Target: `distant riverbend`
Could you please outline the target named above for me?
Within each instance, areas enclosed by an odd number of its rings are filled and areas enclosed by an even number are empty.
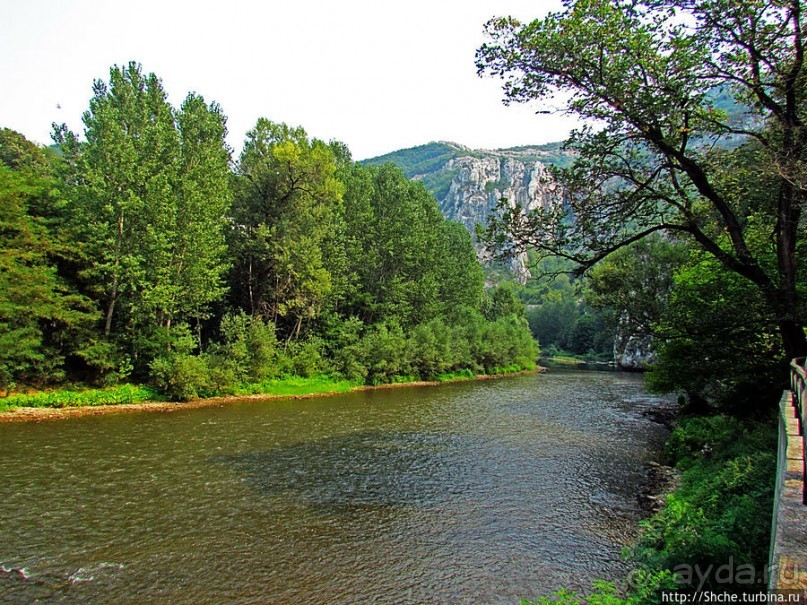
[[[5,511],[0,530],[0,602],[138,603],[145,602],[197,603],[512,603],[565,587],[585,589],[594,578],[617,579],[627,571],[619,551],[634,539],[641,512],[636,499],[646,480],[646,465],[658,457],[666,432],[647,415],[668,401],[643,393],[641,377],[632,374],[553,371],[496,381],[472,381],[433,387],[361,391],[308,400],[244,401],[222,406],[177,409],[173,414],[114,414],[78,417],[70,422],[0,424],[0,495]]]

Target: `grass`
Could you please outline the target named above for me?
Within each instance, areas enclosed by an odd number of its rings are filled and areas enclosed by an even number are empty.
[[[438,382],[447,382],[472,379],[476,376],[473,371],[469,369],[457,371],[456,372],[444,373],[437,375],[435,379]]]
[[[260,395],[287,396],[295,396],[319,394],[348,392],[360,386],[358,382],[346,380],[336,380],[328,376],[324,375],[309,378],[301,377],[290,377],[274,379],[268,379],[261,382],[247,384],[236,388],[232,394],[237,396]]]
[[[159,391],[147,386],[128,384],[123,384],[114,387],[81,389],[61,389],[28,393],[17,393],[0,399],[0,413],[19,407],[55,408],[127,404],[149,401],[167,401]],[[289,377],[270,379],[255,383],[246,384],[226,390],[222,395],[235,396],[267,395],[271,396],[288,397],[350,392],[365,385],[363,382],[339,379],[335,379],[327,375],[311,377]],[[438,382],[448,382],[473,379],[477,374],[467,369],[454,372],[441,374],[434,379]],[[489,374],[497,374],[514,373],[525,369],[518,365],[492,369]],[[421,381],[417,376],[396,376],[392,382],[399,384]]]
[[[112,387],[97,389],[64,389],[26,393],[17,393],[0,400],[0,411],[5,411],[17,407],[36,407],[57,408],[125,404],[159,400],[163,399],[157,391],[147,386],[123,384]]]

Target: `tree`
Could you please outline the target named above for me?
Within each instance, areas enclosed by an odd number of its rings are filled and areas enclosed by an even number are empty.
[[[778,400],[777,392],[781,392],[780,378],[786,367],[775,323],[771,319],[768,307],[760,291],[736,273],[724,271],[713,257],[703,253],[694,255],[676,271],[672,290],[653,326],[654,333],[659,335],[657,353],[659,362],[650,368],[648,384],[658,391],[686,391],[690,403],[696,405],[705,402],[716,404],[735,412],[764,411]]]
[[[655,326],[666,309],[673,287],[676,270],[684,264],[690,251],[683,245],[654,234],[614,252],[592,269],[588,276],[585,300],[592,308],[608,310],[616,324],[610,327],[620,330],[623,336],[653,336]]]
[[[69,165],[75,171],[70,180],[75,181],[73,217],[90,256],[92,265],[85,274],[89,281],[95,281],[104,303],[104,335],[110,336],[121,299],[127,301],[130,313],[140,310],[136,296],[147,291],[147,272],[158,269],[159,264],[150,263],[147,254],[159,244],[167,245],[171,237],[161,229],[173,213],[169,211],[175,180],[179,141],[174,125],[174,117],[161,83],[154,74],[144,76],[139,65],[131,63],[125,68],[113,67],[110,71],[110,84],[95,80],[89,109],[83,116],[86,142],[82,142],[64,126],[55,128],[54,138],[62,147]]]
[[[440,274],[438,278],[440,286],[438,295],[443,305],[443,314],[450,314],[456,309],[463,306],[474,308],[480,307],[484,289],[484,272],[479,262],[468,230],[461,224],[446,220],[442,222],[440,238],[442,245],[439,250],[440,258],[436,259]]]
[[[501,246],[505,254],[529,248],[575,260],[586,269],[621,247],[662,231],[691,239],[728,269],[753,283],[769,306],[788,357],[807,355],[803,314],[797,286],[802,238],[801,213],[805,198],[805,149],[807,145],[805,114],[804,19],[802,0],[569,0],[564,11],[524,25],[513,18],[493,18],[486,27],[491,41],[479,49],[476,62],[481,73],[503,77],[506,102],[551,98],[557,91],[569,96],[568,111],[593,124],[573,133],[569,143],[580,155],[574,166],[559,175],[566,192],[566,205],[526,213],[518,206],[491,223],[488,243]],[[728,90],[744,110],[741,120],[717,107],[716,99]],[[726,167],[738,163],[745,167],[739,175]],[[737,160],[742,156],[755,158],[753,163]]]
[[[226,145],[226,118],[218,104],[207,105],[201,96],[191,93],[184,102],[176,119],[181,141],[179,188],[176,198],[176,218],[171,230],[174,235],[171,251],[168,300],[165,305],[165,320],[168,325],[174,315],[199,321],[207,318],[210,305],[223,297],[227,289],[223,278],[229,268],[227,260],[228,250],[224,232],[229,226],[229,212],[232,200],[230,185],[230,152]]]
[[[92,308],[92,302],[76,293],[57,273],[54,239],[41,218],[31,214],[31,206],[43,205],[43,200],[52,199],[50,192],[52,185],[47,179],[23,170],[15,171],[0,163],[0,233],[3,237],[0,252],[0,389],[7,390],[19,381],[54,381],[64,376],[64,359],[66,355],[80,353],[82,347],[88,344],[90,331],[97,317]],[[0,151],[8,150],[0,142]]]
[[[237,230],[234,243],[237,257],[235,275],[238,303],[253,315],[258,315],[279,325],[285,322],[287,335],[298,337],[304,321],[317,317],[331,288],[331,276],[325,265],[323,247],[333,230],[345,186],[335,178],[336,164],[333,150],[321,141],[309,139],[304,129],[291,127],[261,118],[249,133],[240,160],[233,215]]]
[[[55,128],[54,137],[64,151],[71,188],[71,220],[87,261],[82,276],[104,308],[104,335],[108,337],[128,332],[129,342],[144,341],[147,348],[154,345],[156,332],[164,331],[164,339],[170,349],[170,331],[176,320],[204,319],[208,306],[224,294],[223,274],[226,269],[224,231],[229,203],[229,153],[224,142],[226,119],[216,103],[208,107],[199,95],[189,94],[178,113],[168,104],[161,80],[154,74],[143,75],[141,66],[133,62],[126,67],[111,67],[109,84],[96,80],[89,109],[84,115],[84,143],[63,125]]]
[[[430,320],[458,305],[474,305],[480,299],[483,280],[468,234],[444,219],[435,200],[421,183],[409,181],[398,168],[391,164],[369,168],[357,164],[347,173],[344,214],[344,240],[345,270],[349,278],[343,309],[368,323],[390,320],[407,327]]]
[[[489,305],[487,309],[487,318],[491,321],[501,318],[505,318],[513,316],[518,317],[523,317],[525,311],[523,303],[517,297],[514,284],[511,282],[504,282],[491,291]]]

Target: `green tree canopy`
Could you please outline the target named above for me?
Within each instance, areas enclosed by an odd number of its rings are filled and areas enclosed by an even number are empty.
[[[240,159],[233,214],[237,231],[234,235],[237,264],[234,276],[237,301],[253,315],[258,315],[286,327],[286,333],[298,337],[304,321],[318,316],[332,288],[331,276],[323,257],[323,248],[334,232],[345,186],[335,177],[337,165],[333,150],[323,142],[309,139],[304,129],[291,127],[261,118],[249,133]]]
[[[504,78],[505,101],[523,102],[552,99],[558,92],[568,98],[568,111],[592,124],[573,133],[570,143],[580,156],[574,166],[560,175],[566,192],[566,205],[526,213],[518,206],[491,223],[488,242],[512,253],[528,248],[573,259],[587,268],[619,248],[661,230],[690,238],[732,272],[750,281],[761,292],[774,317],[788,356],[807,355],[802,308],[797,286],[802,229],[801,215],[805,197],[805,155],[807,132],[805,121],[804,18],[802,0],[577,0],[565,2],[565,10],[526,24],[512,18],[495,18],[486,25],[490,41],[477,51],[479,72]],[[716,106],[717,92],[730,91],[746,114],[739,120]],[[739,156],[753,156],[741,173],[731,171]]]
[[[71,201],[70,213],[75,238],[84,251],[86,264],[82,276],[92,292],[100,300],[105,314],[104,333],[107,337],[127,333],[130,344],[142,341],[146,349],[152,346],[156,332],[169,332],[174,322],[204,318],[209,305],[224,294],[223,274],[226,269],[224,232],[229,204],[229,153],[224,142],[226,119],[217,105],[207,106],[202,98],[191,93],[177,112],[169,105],[160,79],[154,74],[143,75],[141,65],[132,62],[126,67],[112,67],[109,82],[95,81],[90,106],[84,117],[84,142],[64,126],[56,127],[54,137],[65,153]]]
[[[55,264],[56,250],[54,240],[42,218],[31,213],[31,206],[42,205],[52,198],[50,180],[24,170],[16,171],[0,164],[0,235],[3,243],[0,249],[0,390],[7,390],[19,381],[31,382],[40,379],[55,381],[64,376],[63,363],[66,355],[77,354],[90,344],[90,332],[97,317],[92,308],[92,302],[76,293],[58,274]],[[0,142],[0,153],[9,149]]]

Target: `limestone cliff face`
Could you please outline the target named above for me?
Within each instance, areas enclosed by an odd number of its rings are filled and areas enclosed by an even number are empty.
[[[502,198],[510,205],[518,204],[527,209],[559,203],[559,191],[545,165],[539,161],[524,161],[487,151],[488,155],[468,155],[449,160],[444,169],[452,174],[451,184],[443,197],[438,199],[441,210],[447,218],[463,224],[473,233],[477,224],[485,226]],[[530,276],[526,264],[526,255],[513,260],[510,265],[517,279],[523,283]]]
[[[652,337],[648,335],[628,335],[621,333],[616,333],[614,345],[614,359],[619,367],[626,370],[639,371],[645,371],[656,359]]]
[[[473,231],[475,224],[487,224],[488,217],[495,209],[501,199],[506,199],[511,204],[517,203],[528,209],[554,204],[558,197],[557,187],[544,164],[538,161],[524,162],[513,158],[492,156],[482,157],[465,156],[448,161],[445,169],[453,173],[451,184],[445,196],[438,200],[441,209],[447,218],[460,222]]]
[[[461,223],[473,234],[478,223],[484,227],[502,198],[511,204],[517,203],[528,209],[560,203],[560,192],[548,169],[549,164],[564,164],[570,156],[561,151],[559,144],[496,150],[473,150],[454,143],[440,142],[395,152],[376,158],[365,160],[364,164],[375,165],[390,162],[397,164],[408,178],[421,181],[434,194],[444,215],[449,219]],[[514,260],[511,265],[516,278],[523,282],[529,277],[525,257]]]

